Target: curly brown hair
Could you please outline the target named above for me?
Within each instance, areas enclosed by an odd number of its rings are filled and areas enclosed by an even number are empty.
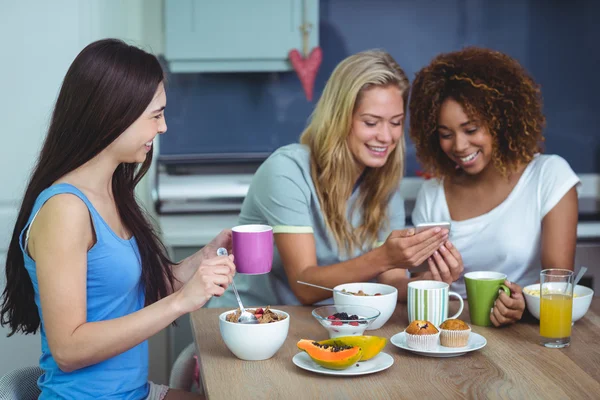
[[[451,176],[456,174],[455,163],[441,150],[438,133],[438,119],[441,106],[446,99],[451,98],[461,105],[469,117],[481,120],[493,137],[493,163],[504,176],[521,164],[530,162],[536,153],[541,152],[544,139],[542,131],[545,126],[545,118],[542,112],[542,101],[540,88],[522,66],[513,58],[500,52],[478,47],[467,47],[462,50],[438,55],[429,64],[418,72],[413,83],[409,107],[410,115],[410,136],[415,145],[417,157],[425,170],[437,177]]]

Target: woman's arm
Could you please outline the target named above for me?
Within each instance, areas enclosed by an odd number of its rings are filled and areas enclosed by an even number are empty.
[[[51,353],[61,369],[68,372],[106,360],[139,344],[167,326],[178,317],[199,308],[213,295],[221,295],[231,281],[235,268],[230,258],[221,257],[210,260],[201,265],[185,286],[177,292],[137,312],[116,319],[96,322],[87,322],[86,282],[87,276],[87,253],[94,241],[89,212],[83,202],[71,195],[58,195],[51,198],[42,208],[32,225],[29,246],[30,253],[35,260],[44,325]]]
[[[577,237],[578,207],[578,202],[576,188],[572,187],[565,195],[544,217],[542,221],[541,254],[541,263],[543,269],[555,268],[568,269],[573,270]]]
[[[542,269],[556,268],[573,270],[577,236],[578,202],[576,188],[572,187],[563,197],[544,217],[542,221],[541,254]],[[505,282],[511,290],[511,296],[502,293],[495,302],[491,317],[492,323],[496,326],[500,326],[515,323],[521,319],[525,308],[525,302],[520,285]]]
[[[407,268],[419,265],[433,253],[447,238],[447,231],[432,229],[415,235],[406,233],[406,231],[393,231],[383,245],[353,259],[328,266],[319,266],[317,260],[315,242],[312,234],[302,234],[280,233],[275,234],[275,243],[279,251],[290,286],[295,295],[302,304],[309,305],[331,297],[329,292],[299,284],[298,280],[332,288],[342,283],[355,282],[366,282],[391,269],[401,267]]]

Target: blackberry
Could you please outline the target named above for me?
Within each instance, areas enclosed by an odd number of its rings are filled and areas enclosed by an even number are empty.
[[[345,312],[340,312],[342,313],[337,313],[333,315],[335,316],[341,320],[348,320],[349,318],[348,314]]]

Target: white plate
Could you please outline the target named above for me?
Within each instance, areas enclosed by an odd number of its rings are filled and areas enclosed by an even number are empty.
[[[485,338],[477,333],[471,332],[467,345],[466,347],[454,348],[438,345],[437,349],[433,350],[417,350],[407,347],[405,332],[401,332],[391,337],[390,342],[394,345],[405,350],[413,352],[421,355],[433,357],[452,357],[459,356],[472,351],[478,350],[484,347],[487,342]]]
[[[334,370],[325,368],[315,363],[306,352],[300,352],[295,355],[292,360],[295,365],[303,369],[314,372],[329,375],[348,376],[363,375],[378,372],[386,369],[393,365],[394,361],[392,357],[389,354],[382,352],[370,360],[358,362],[344,370]]]

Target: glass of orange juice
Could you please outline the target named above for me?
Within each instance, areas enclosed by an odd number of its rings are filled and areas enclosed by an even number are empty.
[[[564,269],[547,269],[541,271],[540,278],[540,328],[541,342],[544,346],[552,348],[563,348],[570,345],[572,315],[573,293],[573,282],[574,276],[573,271]]]

